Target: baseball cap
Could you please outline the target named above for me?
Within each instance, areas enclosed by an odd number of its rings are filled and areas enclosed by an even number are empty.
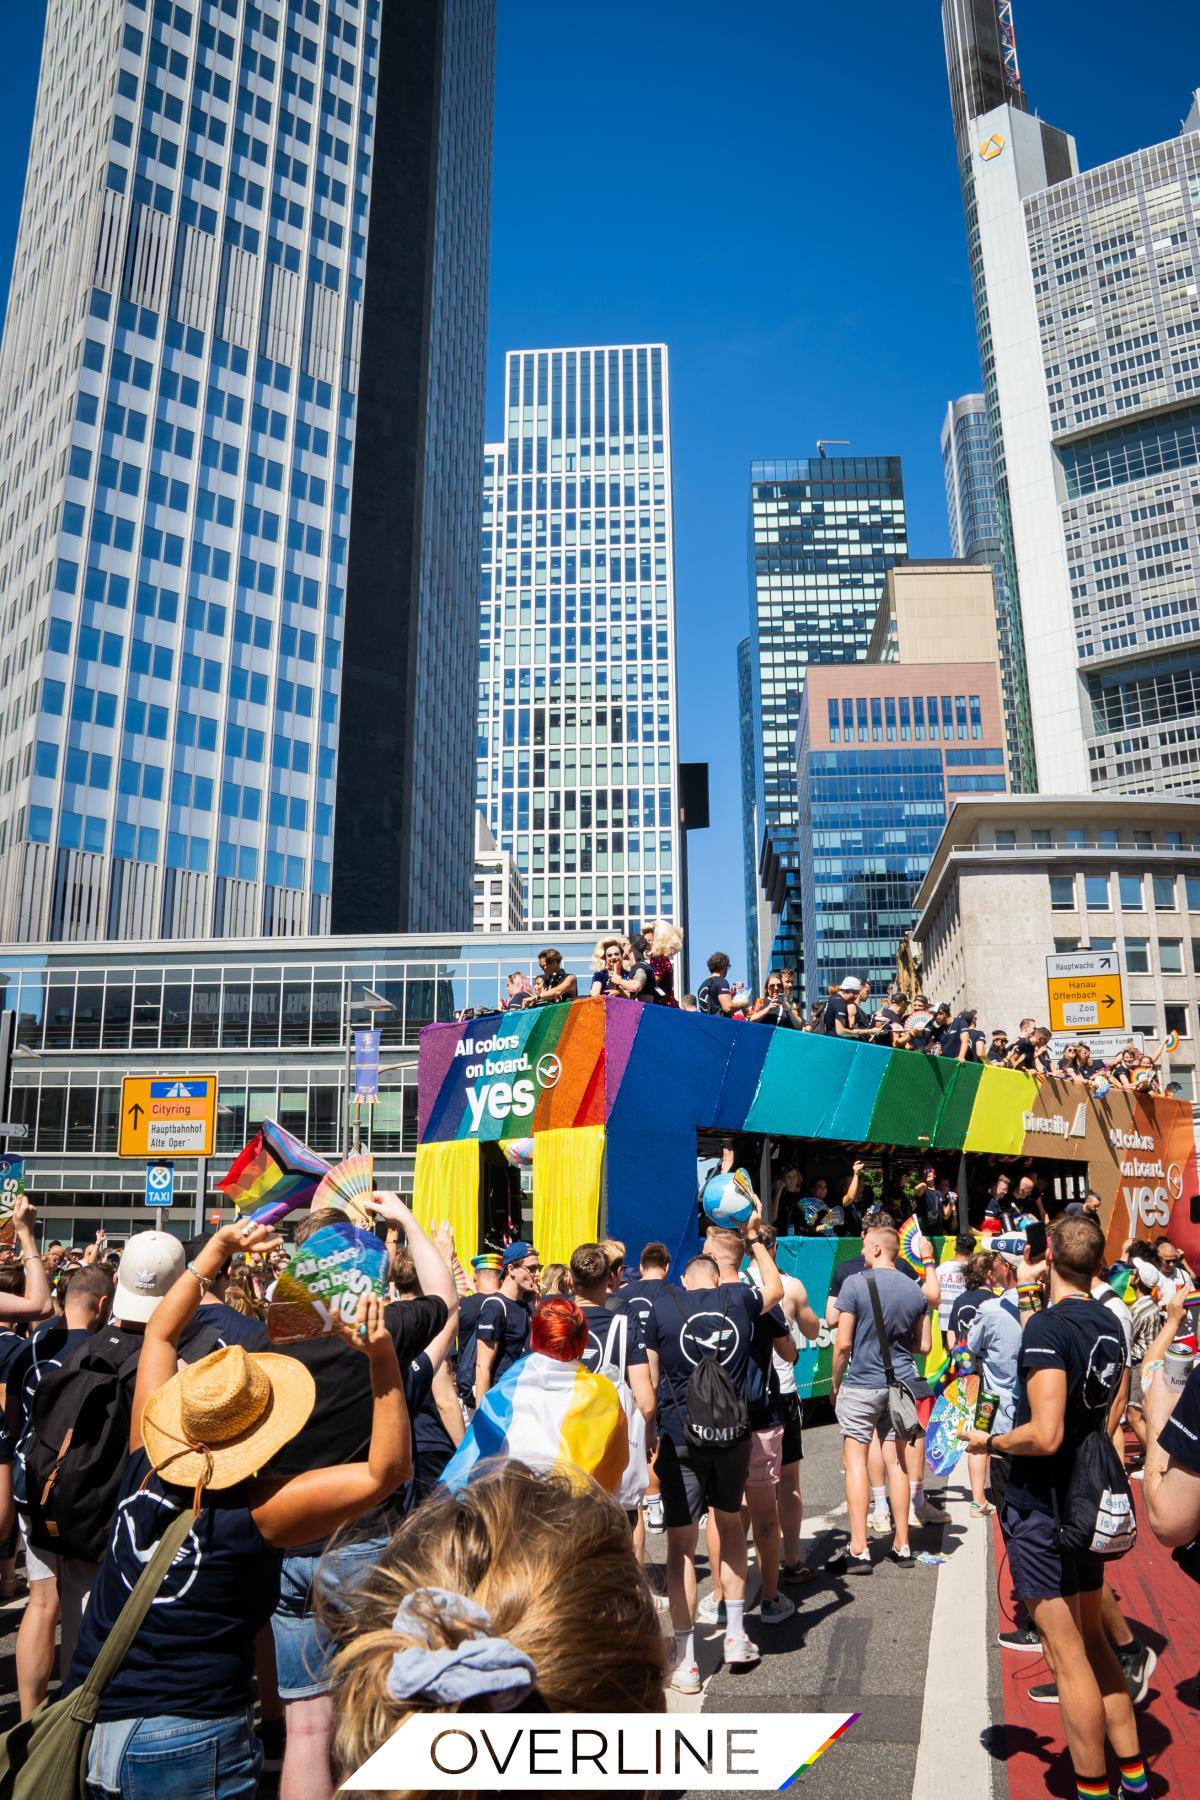
[[[184,1272],[186,1261],[184,1247],[178,1239],[163,1231],[148,1230],[129,1237],[121,1256],[111,1312],[117,1320],[144,1323],[150,1319],[158,1304],[178,1277]]]
[[[537,1254],[533,1246],[525,1240],[519,1240],[509,1245],[504,1251],[501,1262],[502,1269],[506,1270],[512,1265]]]
[[[861,984],[859,979],[849,975],[844,978],[840,984],[840,991],[845,992],[856,991],[860,988]]]

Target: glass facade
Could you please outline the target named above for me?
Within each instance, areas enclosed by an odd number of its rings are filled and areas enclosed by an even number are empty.
[[[210,1180],[214,1184],[265,1117],[276,1118],[321,1154],[334,1158],[342,1140],[347,1003],[368,987],[396,1009],[375,1017],[382,1035],[380,1103],[362,1111],[362,1142],[376,1156],[379,1185],[410,1192],[416,1140],[416,1052],[422,1025],[453,1018],[463,1007],[495,1007],[513,969],[536,975],[539,938],[494,934],[485,939],[430,937],[367,942],[335,939],[174,946],[166,943],[85,953],[78,949],[0,953],[0,1004],[17,1015],[10,1116],[29,1130],[18,1149],[52,1237],[105,1219],[118,1231],[142,1224],[145,1163],[116,1158],[120,1082],[122,1074],[218,1074],[219,1113]],[[567,968],[585,985],[591,971],[591,937],[557,940]],[[194,1167],[180,1159],[176,1166],[179,1230],[193,1214]],[[359,1007],[354,1024],[369,1022]]]
[[[9,698],[0,717],[0,936],[31,940],[291,934],[330,928],[335,812],[360,383],[378,340],[363,328],[379,119],[397,103],[381,73],[380,0],[124,4],[78,16],[52,0],[0,371],[0,688]],[[473,15],[489,84],[491,9],[480,0],[422,0],[410,13],[452,36],[455,9]],[[483,339],[479,329],[456,346],[464,375],[473,361],[481,415]],[[63,159],[63,118],[92,120]],[[438,714],[450,736],[470,718],[464,681],[459,718]],[[460,883],[470,909],[469,828]],[[490,92],[474,130],[490,135]]]
[[[798,966],[803,953],[795,743],[805,671],[809,664],[864,661],[887,570],[908,554],[901,465],[898,458],[829,458],[806,461],[755,462],[751,470],[750,571],[754,720],[757,745],[756,795],[759,829],[783,875],[786,892],[767,966]]]
[[[751,992],[757,994],[760,990],[758,927],[758,885],[757,866],[758,836],[756,825],[755,777],[756,769],[753,694],[753,661],[750,639],[739,641],[737,655],[739,727],[739,752],[742,813],[742,844],[745,908],[746,952],[746,982]]]
[[[679,912],[674,588],[668,364],[665,346],[511,352],[506,359],[506,439],[485,448],[479,624],[477,801],[499,846],[514,854],[523,883],[530,930],[622,929]]]

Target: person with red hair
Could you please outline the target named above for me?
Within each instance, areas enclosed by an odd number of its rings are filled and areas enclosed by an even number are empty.
[[[566,1296],[554,1296],[543,1301],[532,1317],[530,1347],[535,1352],[564,1363],[580,1360],[588,1341],[588,1323],[580,1307]]]

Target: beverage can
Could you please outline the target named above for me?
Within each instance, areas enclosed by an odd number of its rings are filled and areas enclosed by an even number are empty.
[[[974,1416],[974,1428],[979,1431],[991,1433],[1000,1404],[999,1396],[981,1389],[978,1398]]]
[[[1194,1357],[1191,1351],[1178,1343],[1174,1343],[1167,1348],[1164,1358],[1163,1379],[1166,1385],[1176,1391],[1182,1390],[1186,1384],[1194,1364]]]
[[[1042,1309],[1044,1303],[1042,1287],[1040,1283],[1023,1283],[1018,1285],[1018,1300],[1019,1312],[1023,1315],[1031,1314]]]

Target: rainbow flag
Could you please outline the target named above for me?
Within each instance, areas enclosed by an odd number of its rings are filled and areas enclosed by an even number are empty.
[[[320,1182],[330,1171],[326,1162],[275,1121],[266,1120],[259,1131],[238,1156],[225,1177],[217,1185],[243,1214],[265,1205],[284,1208],[277,1216],[308,1205]]]
[[[515,1459],[537,1470],[591,1476],[609,1493],[615,1492],[628,1460],[628,1425],[616,1389],[606,1377],[592,1372],[578,1361],[562,1362],[532,1351],[513,1364],[483,1398],[458,1449],[439,1479],[452,1491],[459,1491],[492,1459]]]
[[[789,1787],[801,1775],[815,1764],[845,1733],[862,1715],[857,1712],[848,1716],[843,1724],[836,1729],[799,1767],[790,1777],[781,1784],[781,1789]]]

